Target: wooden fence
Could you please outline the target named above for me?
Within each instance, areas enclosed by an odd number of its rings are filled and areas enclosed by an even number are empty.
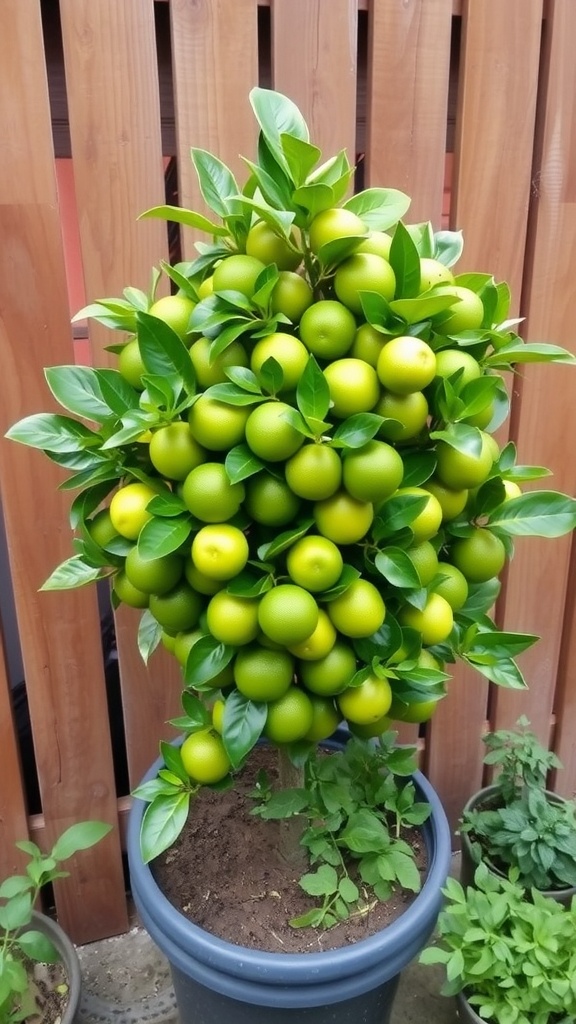
[[[451,226],[464,228],[465,253],[458,270],[488,270],[510,282],[528,337],[576,347],[574,320],[576,245],[576,6],[572,0],[240,0],[59,0],[3,0],[0,42],[0,434],[23,415],[51,407],[41,368],[73,361],[76,351],[69,319],[70,252],[64,248],[55,158],[72,158],[79,250],[77,265],[89,299],[119,294],[126,283],[146,288],[152,266],[169,254],[166,227],[161,221],[136,221],[140,211],[164,201],[166,158],[175,158],[180,202],[197,208],[200,200],[188,153],[191,144],[213,150],[240,172],[239,154],[253,155],[256,129],[246,96],[255,83],[280,89],[298,102],[326,155],[344,146],[358,158],[363,184],[396,186],[413,195],[412,220],[430,219],[439,228],[443,209]],[[1,579],[3,592],[13,588],[42,806],[33,814],[22,783],[31,758],[21,758],[0,642],[0,878],[17,863],[12,841],[30,835],[45,848],[66,825],[90,816],[120,824],[102,845],[74,861],[71,878],[56,888],[57,914],[78,942],[125,930],[127,919],[121,850],[128,786],[117,793],[96,592],[37,593],[54,564],[71,554],[66,497],[56,489],[62,474],[40,454],[2,440],[0,444],[0,491],[10,556],[11,579]],[[421,739],[423,767],[438,788],[453,819],[482,776],[482,734],[486,727],[513,723],[523,711],[566,764],[556,783],[560,792],[572,793],[576,785],[576,690],[569,671],[576,635],[571,539],[519,542],[497,615],[505,627],[540,633],[543,640],[521,660],[531,688],[525,693],[493,690],[474,674],[457,670],[449,694]],[[549,465],[557,489],[576,492],[574,372],[551,366],[515,376],[512,424],[521,462]],[[136,615],[127,610],[116,617],[128,782],[135,783],[156,753],[159,733],[177,704],[178,673],[160,653],[146,671],[134,647]],[[105,361],[109,334],[95,327],[88,338],[93,360]],[[190,256],[192,240],[183,232],[181,251]]]

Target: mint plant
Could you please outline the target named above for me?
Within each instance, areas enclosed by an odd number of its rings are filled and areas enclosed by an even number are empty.
[[[24,874],[7,877],[0,886],[0,1024],[14,1024],[27,1018],[34,1010],[24,958],[49,963],[59,961],[59,954],[50,939],[42,932],[30,926],[34,904],[42,886],[67,876],[68,872],[60,870],[59,865],[79,851],[92,847],[111,830],[112,826],[97,821],[87,821],[73,825],[60,836],[49,853],[45,856],[36,844],[28,840],[16,842],[16,846],[29,857]]]
[[[525,716],[520,716],[513,730],[500,729],[486,734],[482,739],[487,751],[483,759],[484,764],[496,768],[497,772],[494,782],[500,800],[506,803],[518,795],[522,788],[527,786],[544,790],[549,772],[555,768],[563,768],[559,758],[551,751],[542,746],[537,737],[529,728],[530,723]]]
[[[328,757],[317,752],[306,760],[303,786],[272,791],[265,773],[260,773],[253,795],[257,803],[252,813],[269,820],[282,820],[299,814],[304,824],[300,840],[315,871],[304,873],[299,883],[306,893],[321,900],[321,905],[290,921],[293,927],[313,926],[328,928],[369,907],[371,901],[387,901],[397,887],[415,892],[420,890],[420,875],[414,860],[414,851],[403,836],[407,827],[421,825],[430,815],[430,806],[417,800],[413,781],[405,781],[416,769],[415,748],[394,748],[395,733],[386,732],[376,744],[353,737],[342,750],[335,751]]]
[[[533,889],[529,898],[519,881],[517,869],[512,869],[508,879],[498,879],[482,863],[475,872],[474,887],[463,888],[455,879],[449,878],[444,889],[446,903],[437,924],[438,944],[429,947],[420,954],[420,963],[444,965],[447,974],[441,993],[448,996],[462,992],[481,1018],[496,1024],[572,1024],[576,1017],[576,900],[569,909]]]

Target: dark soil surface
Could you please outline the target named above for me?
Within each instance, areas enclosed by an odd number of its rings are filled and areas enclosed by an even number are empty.
[[[68,1003],[69,990],[66,969],[61,962],[47,964],[33,961],[26,958],[26,965],[30,981],[29,988],[26,997],[26,1007],[29,1013],[23,1018],[26,1024],[60,1024]]]
[[[232,789],[222,792],[203,790],[194,804],[187,826],[175,844],[153,864],[153,872],[159,886],[173,905],[192,921],[218,937],[249,948],[290,953],[322,951],[352,944],[382,929],[407,909],[416,895],[400,891],[384,904],[368,898],[368,908],[327,931],[291,928],[288,921],[310,909],[313,904],[297,883],[300,873],[289,869],[278,853],[279,822],[263,820],[250,814],[253,802],[248,795],[253,788],[258,771],[264,766],[272,782],[275,777],[275,752],[266,747],[253,751],[249,762]],[[402,836],[414,847],[421,873],[426,871],[426,856],[424,842],[419,832]]]

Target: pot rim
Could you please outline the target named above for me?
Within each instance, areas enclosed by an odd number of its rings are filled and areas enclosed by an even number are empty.
[[[74,1024],[76,1014],[80,1003],[81,987],[81,970],[77,950],[60,924],[52,918],[34,909],[32,913],[31,925],[46,934],[57,949],[65,966],[68,977],[69,990],[68,995],[68,1001],[62,1017],[62,1024]]]

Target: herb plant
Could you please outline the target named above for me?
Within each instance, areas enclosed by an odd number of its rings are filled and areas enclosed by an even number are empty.
[[[529,723],[522,717],[515,731],[499,730],[486,736],[485,741],[488,751],[484,759],[485,763],[499,767],[489,805],[480,805],[464,813],[460,830],[470,835],[472,855],[478,861],[482,855],[497,869],[506,872],[509,867],[518,867],[520,884],[542,890],[556,890],[576,886],[576,806],[574,802],[555,797],[545,791],[547,771],[563,766],[556,755],[542,747],[537,738],[527,727]]]
[[[60,870],[59,865],[79,851],[93,846],[109,832],[112,826],[94,820],[74,824],[60,836],[49,853],[45,856],[35,843],[26,840],[17,842],[16,846],[28,856],[25,874],[10,876],[3,881],[0,887],[0,1024],[14,1024],[27,1018],[36,1007],[30,1004],[29,980],[23,958],[49,963],[59,961],[59,954],[50,939],[42,932],[30,926],[34,904],[42,887],[51,882],[67,876],[68,872]]]
[[[475,873],[475,886],[464,889],[458,881],[449,877],[444,890],[446,904],[438,919],[437,931],[439,944],[427,948],[420,954],[420,963],[445,965],[447,977],[441,992],[449,996],[462,992],[481,1018],[496,1024],[572,1024],[576,1017],[576,899],[569,909],[533,889],[529,899],[518,879],[518,870],[511,869],[509,879],[499,879],[491,873],[485,864],[480,864]]]
[[[405,829],[423,823],[430,815],[430,805],[417,801],[414,783],[405,779],[416,770],[415,748],[394,748],[395,732],[381,735],[378,744],[353,737],[343,749],[326,756],[316,752],[306,760],[303,787],[272,790],[264,773],[260,774],[254,796],[258,803],[252,812],[265,819],[286,819],[298,814],[304,821],[300,842],[307,851],[310,863],[316,869],[301,876],[300,886],[307,893],[322,900],[321,905],[289,922],[296,927],[313,926],[327,928],[369,908],[370,901],[387,900],[397,887],[417,893],[420,888],[420,875],[415,863],[413,849],[403,836]]]

